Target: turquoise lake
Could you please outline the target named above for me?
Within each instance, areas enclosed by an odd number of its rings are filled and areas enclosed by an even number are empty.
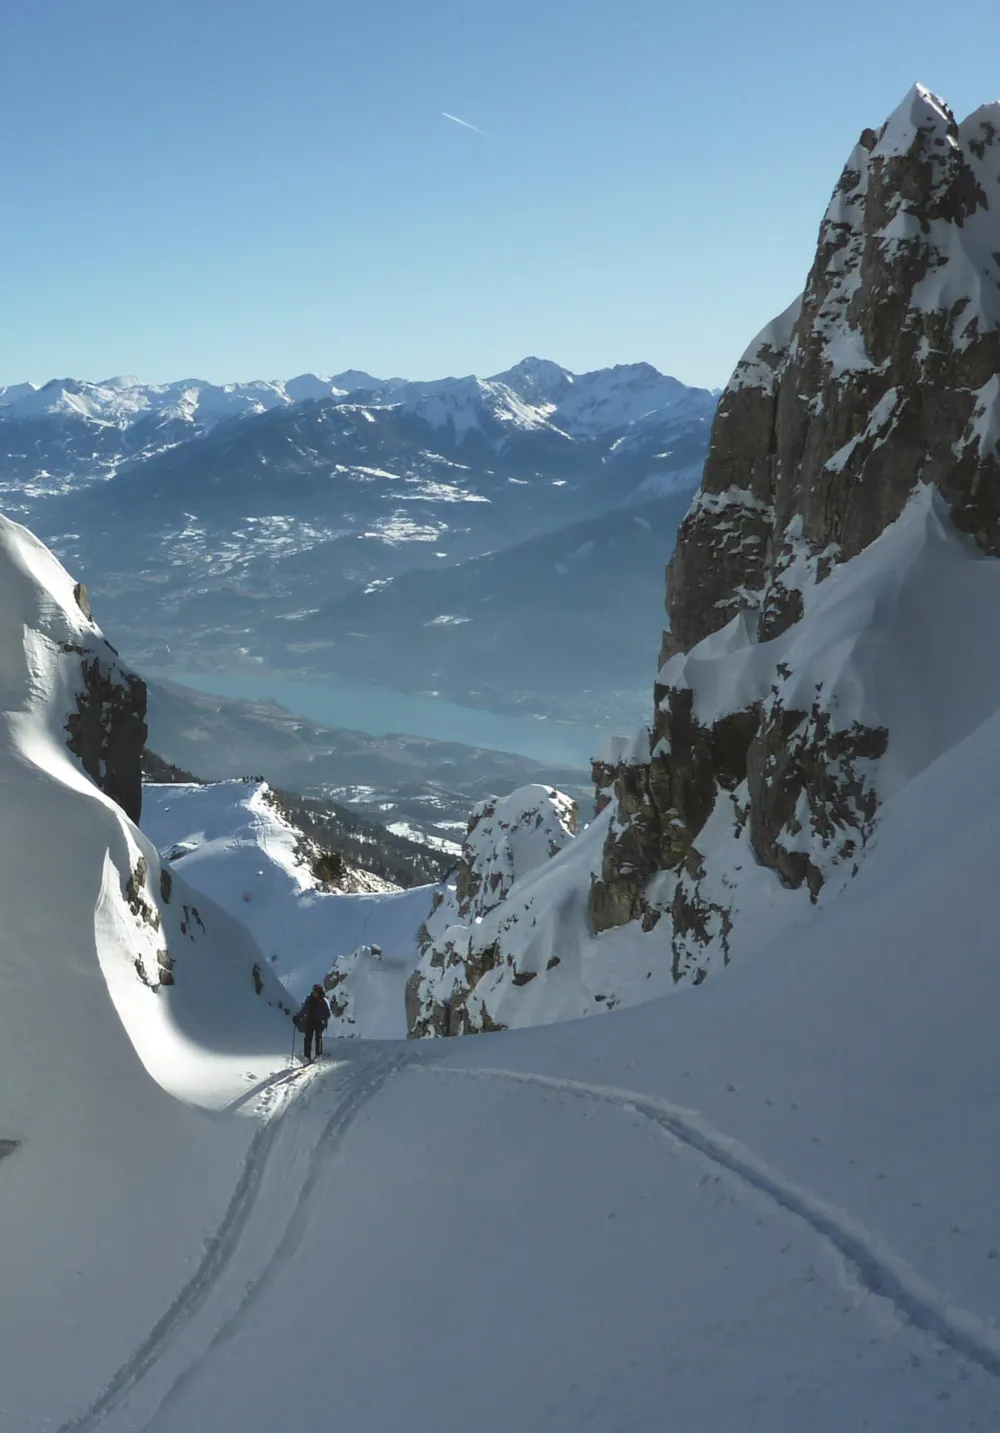
[[[364,732],[374,736],[400,733],[510,752],[543,762],[587,769],[600,737],[593,731],[530,717],[522,717],[464,706],[427,694],[412,695],[338,678],[327,683],[287,678],[272,673],[218,674],[163,671],[157,675],[206,693],[246,700],[271,699],[287,710],[318,724]]]

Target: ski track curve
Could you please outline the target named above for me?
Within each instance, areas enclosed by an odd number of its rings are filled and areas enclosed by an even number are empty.
[[[850,1213],[828,1202],[781,1174],[739,1141],[716,1130],[698,1114],[660,1098],[614,1087],[499,1068],[465,1069],[426,1063],[420,1067],[437,1074],[516,1082],[614,1106],[652,1121],[677,1141],[729,1173],[784,1211],[802,1221],[849,1265],[861,1285],[871,1294],[888,1302],[902,1321],[935,1339],[992,1376],[1000,1378],[1000,1331],[978,1315],[955,1305],[884,1240]]]
[[[197,1380],[201,1371],[217,1351],[228,1343],[238,1331],[246,1314],[265,1290],[273,1274],[292,1258],[306,1236],[309,1227],[311,1198],[329,1158],[341,1142],[361,1109],[373,1098],[391,1077],[420,1058],[416,1052],[407,1052],[393,1056],[381,1055],[361,1061],[359,1074],[352,1080],[325,1124],[314,1146],[306,1176],[300,1187],[294,1208],[280,1239],[259,1273],[246,1284],[238,1305],[216,1331],[199,1356],[180,1373],[159,1401],[153,1414],[143,1426],[143,1433],[154,1433],[159,1422]]]
[[[310,1081],[311,1088],[277,1117],[270,1118],[253,1136],[244,1159],[241,1174],[219,1225],[207,1242],[197,1269],[134,1353],[124,1362],[101,1393],[84,1412],[62,1423],[55,1433],[94,1433],[107,1426],[106,1419],[125,1404],[151,1369],[158,1363],[182,1329],[193,1319],[218,1284],[238,1248],[251,1217],[268,1168],[269,1157],[290,1111],[312,1102],[321,1082]],[[354,1069],[347,1073],[333,1111],[323,1127],[292,1216],[292,1223],[300,1213],[304,1199],[316,1181],[323,1156],[327,1153],[331,1135],[338,1136],[361,1107],[406,1060],[381,1058],[350,1061]],[[270,1259],[277,1258],[288,1238],[287,1228]],[[259,1275],[250,1285],[245,1303],[263,1276]]]

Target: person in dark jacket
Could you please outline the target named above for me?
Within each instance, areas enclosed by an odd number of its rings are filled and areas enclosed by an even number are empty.
[[[323,1054],[323,1035],[330,1017],[330,1009],[321,985],[315,983],[310,993],[306,998],[299,1013],[299,1027],[304,1031],[304,1058],[307,1063],[313,1060],[313,1047],[315,1043],[315,1054],[317,1058]]]

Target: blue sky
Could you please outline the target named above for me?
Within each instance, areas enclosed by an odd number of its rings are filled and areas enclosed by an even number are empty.
[[[918,78],[964,113],[1000,94],[1000,14],[994,0],[971,0],[945,8],[928,0],[676,4],[671,0],[349,0],[174,0],[166,7],[114,0],[40,0],[0,7],[0,132],[3,136],[1,383],[55,376],[242,379],[356,367],[414,378],[497,370],[532,352],[579,369],[645,359],[691,383],[722,385],[747,341],[801,288],[830,190],[861,128],[880,123]],[[442,118],[445,110],[482,128],[482,135]]]

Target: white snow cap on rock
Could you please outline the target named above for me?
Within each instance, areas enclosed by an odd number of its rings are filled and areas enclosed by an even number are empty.
[[[802,298],[801,293],[781,314],[767,324],[748,346],[738,363],[727,387],[733,389],[751,387],[760,388],[767,392],[773,392],[775,386],[777,369],[790,341],[801,310]]]
[[[565,846],[575,835],[577,807],[573,799],[552,787],[530,783],[501,798],[490,798],[477,804],[472,811],[462,853],[462,862],[467,872],[460,912],[464,919],[478,920],[503,900],[515,881],[543,864]]]
[[[957,146],[953,133],[954,121],[944,100],[934,94],[924,85],[915,83],[880,130],[876,144],[871,152],[873,157],[888,158],[903,156],[910,151],[919,134],[925,134],[939,140],[944,145]]]
[[[1000,101],[984,105],[958,125],[944,101],[922,85],[914,84],[881,129],[866,133],[853,151],[821,224],[820,244],[830,285],[821,314],[812,320],[824,339],[823,356],[832,376],[875,368],[854,311],[856,295],[879,247],[888,253],[904,245],[928,272],[913,288],[913,312],[949,314],[952,322],[952,341],[960,351],[974,336],[1000,325],[1000,278],[996,260],[1000,229]],[[967,213],[928,216],[914,212],[914,198],[903,189],[894,190],[875,234],[876,249],[865,243],[865,203],[872,177],[908,156],[931,168],[930,197],[945,192],[961,165],[972,171],[978,186]],[[801,295],[751,343],[734,371],[726,392],[755,387],[772,394],[782,360],[795,351],[794,333],[801,309]]]

